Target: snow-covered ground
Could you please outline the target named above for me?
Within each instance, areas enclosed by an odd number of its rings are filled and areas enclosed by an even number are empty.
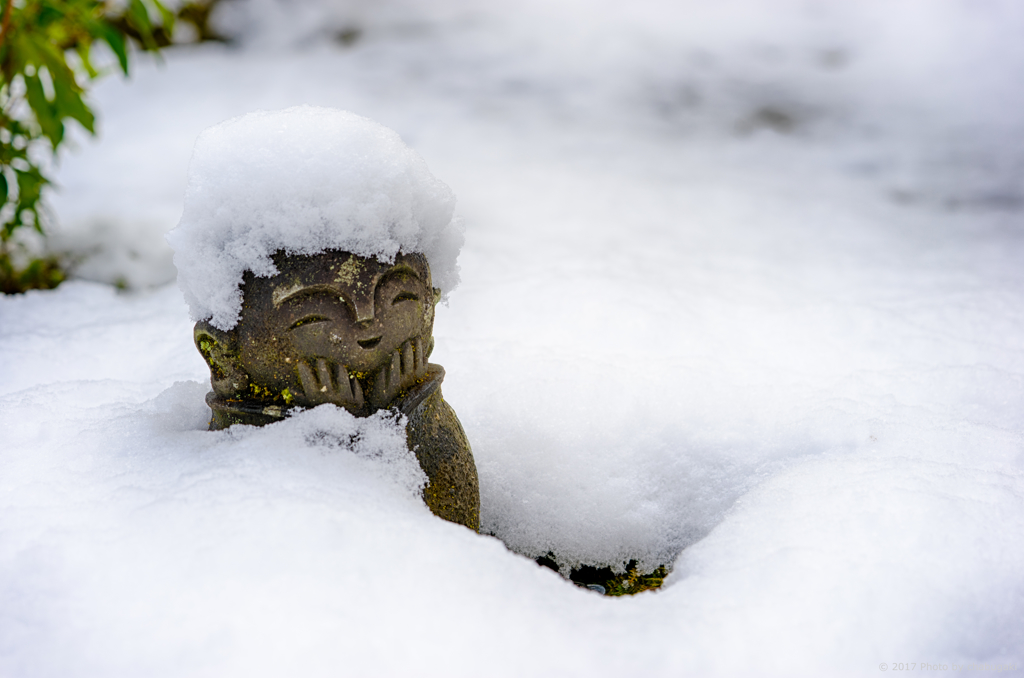
[[[431,675],[874,675],[903,663],[920,670],[1021,673],[1024,651],[1024,138],[1024,6],[1013,2],[923,1],[524,2],[514,10],[469,2],[226,4],[223,23],[243,36],[242,45],[175,48],[160,65],[141,60],[130,81],[109,78],[94,90],[103,133],[61,159],[58,244],[81,254],[80,277],[140,288],[128,293],[88,279],[0,301],[0,676]],[[386,426],[345,450],[312,433],[361,425],[315,410],[265,429],[206,432],[208,372],[191,342],[191,324],[161,235],[177,222],[192,143],[203,128],[244,112],[302,103],[345,108],[396,129],[456,193],[466,228],[460,285],[437,315],[435,360],[447,369],[444,391],[467,430],[481,475],[483,537],[437,519],[415,498],[417,470],[388,451]],[[530,559],[552,551],[562,564],[675,563],[663,590],[615,600],[576,587]],[[331,37],[353,27],[362,30],[349,46]]]

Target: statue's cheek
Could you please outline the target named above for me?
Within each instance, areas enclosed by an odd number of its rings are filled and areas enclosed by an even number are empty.
[[[355,346],[354,338],[348,333],[339,331],[328,323],[320,323],[313,325],[300,327],[289,331],[288,336],[289,342],[297,357],[308,359],[316,357],[331,357],[338,359],[353,353]]]
[[[383,323],[386,335],[395,343],[400,344],[407,340],[422,334],[424,326],[422,311],[418,303],[409,301],[395,306],[387,313]]]

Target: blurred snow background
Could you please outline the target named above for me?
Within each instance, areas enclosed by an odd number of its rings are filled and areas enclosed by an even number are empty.
[[[1024,83],[1024,6],[1008,0],[574,2],[343,2],[224,0],[215,21],[236,42],[174,48],[161,63],[141,61],[130,81],[109,78],[95,90],[102,135],[60,160],[57,245],[80,255],[79,278],[56,291],[0,299],[0,669],[2,675],[668,675],[877,675],[880,662],[1020,665],[1024,657]],[[472,440],[481,480],[484,537],[435,519],[392,477],[396,460],[323,445],[306,420],[255,431],[205,432],[207,378],[162,237],[178,220],[191,146],[201,129],[238,114],[302,103],[341,107],[393,127],[455,191],[467,227],[460,286],[437,315],[435,360],[448,370],[444,390]],[[528,558],[554,551],[561,564],[675,563],[664,590],[616,601],[578,589]]]

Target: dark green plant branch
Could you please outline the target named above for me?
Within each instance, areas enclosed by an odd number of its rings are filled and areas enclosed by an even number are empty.
[[[10,262],[17,246],[14,236],[23,227],[43,234],[42,199],[51,182],[33,158],[36,148],[47,144],[55,157],[65,139],[66,123],[74,121],[91,134],[95,135],[95,116],[86,99],[83,85],[104,74],[92,61],[92,47],[97,41],[108,45],[116,57],[121,71],[127,76],[131,46],[154,53],[164,45],[173,28],[174,16],[159,0],[130,0],[126,8],[114,14],[109,3],[93,0],[0,0],[4,4],[0,18],[0,199],[0,288],[8,292],[12,286],[9,281],[22,275]],[[70,54],[77,55],[77,63],[67,61]],[[52,281],[56,277],[48,273],[41,278]]]

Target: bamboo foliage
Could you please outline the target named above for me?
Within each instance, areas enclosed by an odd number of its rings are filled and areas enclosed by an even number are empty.
[[[72,120],[95,136],[95,115],[86,98],[86,86],[109,69],[97,67],[92,48],[98,43],[106,45],[116,57],[118,69],[128,76],[132,49],[156,51],[166,42],[159,39],[173,29],[174,15],[158,0],[129,0],[127,5],[93,0],[0,0],[0,141],[0,285],[7,291],[18,284],[2,278],[19,275],[11,262],[14,234],[24,227],[44,234],[44,193],[52,183],[39,164],[47,151],[56,156],[65,139],[66,125]]]

